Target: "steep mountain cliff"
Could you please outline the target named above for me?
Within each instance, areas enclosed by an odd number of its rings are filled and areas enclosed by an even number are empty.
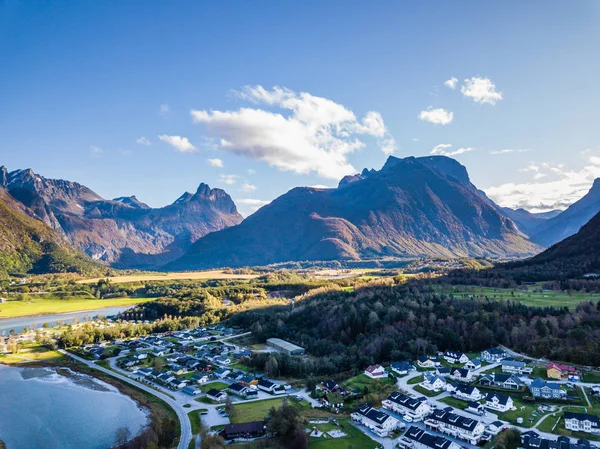
[[[531,255],[539,251],[539,247],[528,241],[511,220],[506,217],[474,187],[464,166],[446,156],[399,159],[391,156],[381,170],[365,170],[361,174],[344,178],[337,189],[295,188],[263,207],[239,225],[207,235],[195,243],[182,258],[167,266],[168,269],[191,269],[230,266],[262,265],[285,261],[351,259],[412,256],[468,256],[513,257]]]
[[[105,200],[87,187],[70,181],[47,179],[27,169],[9,172],[3,166],[0,170],[0,181],[10,194],[28,208],[31,214],[65,237],[75,247],[93,258],[120,268],[153,268],[164,264],[182,255],[193,242],[208,233],[240,223],[242,219],[229,195],[221,189],[211,189],[205,184],[201,184],[195,194],[186,193],[171,205],[155,209],[149,207],[134,196]]]
[[[96,263],[70,246],[63,237],[38,220],[29,216],[26,208],[11,196],[4,188],[0,186],[0,278],[9,274],[74,272],[82,274],[99,274],[105,271],[100,264]]]

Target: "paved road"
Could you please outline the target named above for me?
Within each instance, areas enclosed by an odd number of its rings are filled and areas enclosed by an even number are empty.
[[[93,361],[87,360],[69,352],[61,349],[59,349],[60,352],[88,366],[88,367],[96,369],[104,373],[135,386],[140,389],[157,397],[171,406],[176,413],[180,422],[181,434],[178,449],[187,449],[192,438],[191,425],[186,412],[177,401],[174,400],[165,394],[155,390],[135,380],[95,364]]]

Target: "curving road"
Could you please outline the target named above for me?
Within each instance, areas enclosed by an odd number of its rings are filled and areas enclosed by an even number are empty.
[[[192,438],[192,434],[191,425],[186,412],[182,407],[182,406],[165,394],[151,388],[130,378],[95,364],[93,361],[87,360],[69,352],[58,348],[58,351],[88,366],[88,367],[96,369],[104,373],[135,386],[140,389],[157,397],[167,403],[176,413],[180,422],[181,431],[178,449],[187,449]]]

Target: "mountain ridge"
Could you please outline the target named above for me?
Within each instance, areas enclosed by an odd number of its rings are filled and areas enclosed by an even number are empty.
[[[540,248],[528,241],[511,220],[500,213],[485,199],[471,183],[466,168],[453,159],[441,156],[397,158],[390,156],[380,171],[363,170],[360,174],[344,178],[337,189],[318,189],[307,187],[296,187],[260,209],[239,225],[207,235],[193,244],[182,258],[168,265],[165,269],[194,269],[226,266],[263,265],[280,262],[300,260],[363,259],[381,257],[427,256],[433,255],[442,257],[475,256],[503,257],[517,255],[532,255]],[[237,247],[230,246],[233,241],[240,243]]]

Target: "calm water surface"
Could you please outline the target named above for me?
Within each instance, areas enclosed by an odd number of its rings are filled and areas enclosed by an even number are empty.
[[[92,318],[97,315],[110,316],[115,315],[133,307],[132,304],[127,306],[123,306],[111,307],[84,312],[78,312],[26,317],[16,318],[6,318],[0,319],[0,335],[5,334],[7,336],[11,329],[18,333],[26,327],[33,329],[42,327],[43,323],[48,323],[51,327],[55,326],[57,321],[60,321],[64,324],[70,324],[76,316],[80,323],[86,317]]]
[[[55,370],[46,368],[17,368],[0,365],[0,439],[6,443],[8,449],[105,449],[114,445],[117,428],[127,427],[133,436],[137,435],[147,423],[147,414],[137,406],[136,402],[113,387],[95,379],[74,373],[68,376],[59,375]]]

